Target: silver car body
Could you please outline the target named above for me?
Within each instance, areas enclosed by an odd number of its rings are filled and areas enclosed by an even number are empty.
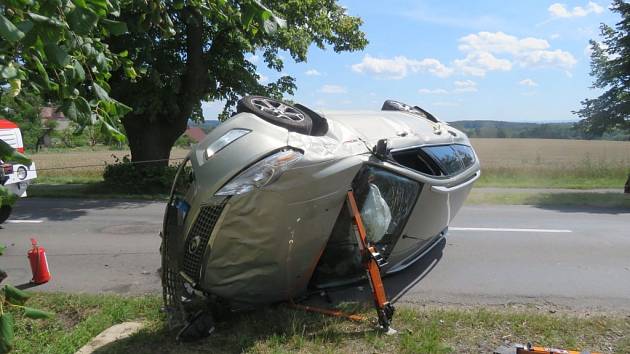
[[[241,304],[269,303],[294,298],[306,292],[328,244],[335,225],[341,217],[347,193],[359,171],[368,167],[418,183],[418,194],[402,201],[409,209],[392,249],[387,252],[388,263],[381,271],[388,273],[399,271],[412,263],[428,248],[444,235],[450,222],[462,205],[480,172],[477,158],[466,168],[450,176],[434,176],[414,170],[393,161],[375,157],[373,147],[382,139],[387,139],[392,153],[429,146],[470,145],[468,138],[461,132],[441,122],[436,123],[410,113],[391,111],[371,112],[324,112],[328,128],[324,135],[314,136],[299,134],[272,124],[251,113],[239,113],[218,126],[193,148],[188,158],[193,173],[183,192],[173,195],[166,213],[163,246],[165,297],[177,297],[176,291],[183,282],[190,293],[197,291]],[[216,196],[219,190],[250,166],[273,153],[288,148],[303,152],[303,157],[282,174],[275,182],[244,194],[229,196]],[[210,158],[205,155],[210,145],[233,129],[247,129],[251,132],[234,141]],[[187,172],[181,168],[177,179]],[[399,197],[406,198],[402,191]]]

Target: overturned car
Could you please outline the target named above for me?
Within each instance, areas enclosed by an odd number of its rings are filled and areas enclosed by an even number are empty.
[[[358,241],[352,231],[351,215],[346,207],[348,191],[353,190],[369,242],[381,255],[380,272],[386,274],[401,271],[418,259],[445,236],[449,223],[460,208],[480,173],[479,162],[466,136],[422,109],[394,101],[386,101],[380,111],[319,114],[299,104],[291,105],[265,97],[249,96],[239,101],[236,114],[216,128],[192,150],[179,169],[165,213],[162,248],[162,275],[165,305],[172,318],[189,324],[203,313],[239,309],[298,298],[311,291],[348,284],[365,278]]]

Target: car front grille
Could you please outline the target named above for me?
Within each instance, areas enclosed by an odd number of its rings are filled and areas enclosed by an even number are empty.
[[[202,207],[197,218],[188,235],[184,250],[184,256],[182,264],[182,269],[196,284],[200,279],[201,262],[210,237],[215,226],[227,202],[227,198],[218,204],[206,206]]]

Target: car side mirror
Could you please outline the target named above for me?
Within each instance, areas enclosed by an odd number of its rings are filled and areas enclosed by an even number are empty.
[[[389,140],[385,139],[379,139],[375,147],[373,148],[373,152],[379,159],[384,160],[389,156],[390,149],[389,146]]]

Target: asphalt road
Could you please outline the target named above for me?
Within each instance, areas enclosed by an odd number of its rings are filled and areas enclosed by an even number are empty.
[[[518,206],[496,206],[466,206],[455,219],[443,248],[438,246],[421,262],[386,280],[390,295],[408,303],[481,304],[529,303],[579,309],[597,308],[630,312],[630,210]],[[27,284],[31,277],[26,253],[30,245],[29,238],[34,237],[46,248],[53,278],[50,283],[35,287],[33,290],[99,293],[108,292],[136,294],[161,291],[157,271],[160,261],[158,252],[163,203],[156,202],[115,200],[45,199],[32,198],[19,201],[9,222],[2,225],[0,240],[9,246],[4,256],[0,256],[0,267],[9,273],[8,283]]]

